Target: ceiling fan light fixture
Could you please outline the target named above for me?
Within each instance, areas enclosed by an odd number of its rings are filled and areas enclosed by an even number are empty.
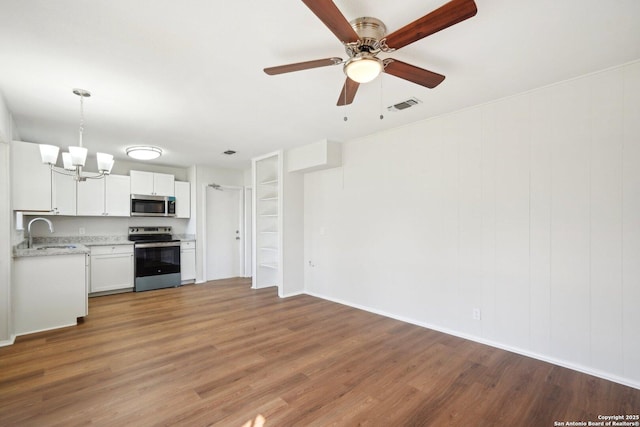
[[[152,146],[134,146],[126,148],[126,153],[128,156],[138,160],[150,160],[155,159],[161,156],[163,152],[160,148]]]
[[[352,80],[358,83],[366,83],[375,79],[382,71],[384,67],[382,61],[376,57],[371,55],[353,57],[347,61],[344,67],[345,74]]]

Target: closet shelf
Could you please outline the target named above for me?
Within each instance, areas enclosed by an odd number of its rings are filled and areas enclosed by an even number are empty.
[[[276,178],[272,179],[268,179],[260,182],[261,185],[274,185],[278,183],[278,179]]]
[[[278,250],[278,248],[276,247],[261,247],[258,249],[266,251],[270,251],[277,252]]]
[[[276,263],[261,263],[259,266],[261,267],[273,269],[278,269],[278,264]]]
[[[278,199],[278,197],[276,196],[268,196],[270,197],[265,197],[259,199],[262,201],[277,201]]]

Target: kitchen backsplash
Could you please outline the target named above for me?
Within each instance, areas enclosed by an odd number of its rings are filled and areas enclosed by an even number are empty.
[[[183,234],[187,233],[188,219],[164,218],[142,217],[72,217],[41,215],[24,215],[24,225],[25,231],[16,231],[17,235],[17,241],[21,241],[26,234],[27,224],[35,217],[41,216],[51,220],[54,226],[54,234],[50,233],[47,224],[42,221],[38,221],[32,225],[32,236],[43,237],[74,236],[127,236],[129,226],[171,226],[173,230],[174,234]]]

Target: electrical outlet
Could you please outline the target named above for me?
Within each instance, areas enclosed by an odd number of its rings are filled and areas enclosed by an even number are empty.
[[[84,227],[80,227],[79,230],[79,235],[85,235],[85,229]]]
[[[472,313],[473,320],[481,320],[481,309],[479,308],[473,308]]]

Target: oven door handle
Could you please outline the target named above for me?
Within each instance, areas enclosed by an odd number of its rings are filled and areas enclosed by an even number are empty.
[[[145,248],[166,247],[180,247],[180,242],[154,242],[152,243],[137,243],[133,246],[137,249],[138,248]]]

